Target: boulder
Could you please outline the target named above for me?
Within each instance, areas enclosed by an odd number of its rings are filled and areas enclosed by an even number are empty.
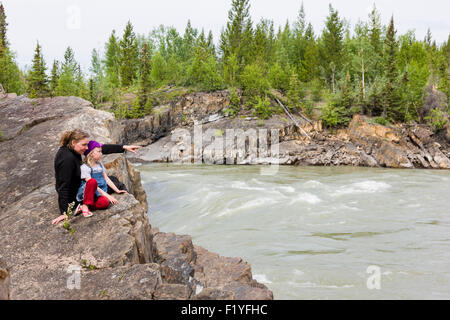
[[[104,143],[121,143],[123,138],[123,125],[110,113],[94,109],[88,101],[74,97],[31,99],[21,97],[0,100],[0,129],[4,139],[0,144],[0,241],[0,298],[27,299],[191,299],[193,294],[193,284],[195,253],[191,242],[183,240],[185,247],[182,259],[170,254],[163,260],[159,259],[165,249],[169,252],[180,243],[177,237],[168,238],[163,246],[155,247],[151,226],[148,219],[146,195],[140,181],[140,176],[123,154],[105,156],[104,163],[110,175],[114,175],[125,184],[130,194],[114,195],[120,202],[104,211],[95,211],[93,217],[85,218],[81,215],[71,218],[65,228],[61,222],[57,227],[50,223],[59,213],[55,188],[53,161],[58,148],[59,138],[64,131],[79,128],[91,134],[91,138]]]
[[[162,276],[168,283],[177,284],[188,283],[188,287],[192,294],[192,299],[197,300],[213,300],[217,299],[226,300],[268,300],[273,299],[273,294],[267,287],[253,280],[250,265],[240,258],[222,257],[199,246],[193,245],[191,237],[187,235],[179,235],[154,231],[154,251],[155,261],[161,264],[161,272]]]

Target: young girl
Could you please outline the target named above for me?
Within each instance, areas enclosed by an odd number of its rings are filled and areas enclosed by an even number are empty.
[[[127,193],[127,191],[119,190],[115,185],[108,177],[102,162],[102,145],[95,141],[89,141],[88,148],[85,153],[85,164],[81,165],[81,175],[82,183],[77,194],[77,201],[82,202],[81,211],[84,217],[88,217],[92,216],[92,212],[89,210],[108,209],[110,202],[116,205],[119,201],[107,193],[107,187],[110,186],[113,191],[119,194],[123,193]]]

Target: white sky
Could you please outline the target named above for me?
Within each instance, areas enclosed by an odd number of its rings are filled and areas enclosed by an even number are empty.
[[[147,34],[154,28],[162,24],[166,26],[174,26],[182,36],[189,18],[194,28],[212,30],[216,44],[222,28],[226,25],[232,0],[75,0],[0,0],[5,8],[8,24],[8,37],[12,50],[16,52],[16,59],[21,68],[31,64],[37,40],[41,45],[49,70],[54,59],[62,60],[67,46],[74,48],[76,61],[80,62],[84,73],[89,69],[92,49],[97,48],[103,52],[104,45],[113,29],[121,36],[128,19],[133,23],[135,33]],[[408,30],[415,30],[417,39],[424,38],[429,27],[433,37],[439,44],[447,40],[450,30],[450,0],[332,0],[328,1],[318,0],[303,0],[304,7],[307,21],[312,23],[316,35],[322,31],[330,2],[339,13],[340,17],[349,20],[352,29],[359,19],[366,21],[374,3],[380,11],[383,25],[387,25],[393,13],[397,34],[403,34]],[[294,22],[301,6],[302,0],[250,0],[250,11],[254,25],[262,18],[273,20],[277,30],[279,25],[285,25],[287,18],[290,23]]]

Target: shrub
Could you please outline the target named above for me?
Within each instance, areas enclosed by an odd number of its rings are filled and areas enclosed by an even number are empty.
[[[379,116],[380,117],[375,117],[373,120],[374,123],[386,126],[389,122],[385,117]]]
[[[332,104],[331,103],[322,109],[322,113],[321,118],[324,123],[327,127],[334,127],[339,125],[342,121],[336,107]]]
[[[280,67],[278,63],[276,63],[270,68],[269,73],[269,77],[271,85],[274,88],[279,89],[283,91],[287,91],[289,88],[290,81],[290,77],[288,73],[282,68]]]
[[[199,56],[194,59],[194,60],[188,71],[188,76],[194,84],[199,86],[201,90],[208,91],[214,91],[222,88],[223,84],[223,80],[218,71],[217,64],[213,56],[209,56],[205,61]]]
[[[240,111],[241,99],[238,92],[236,88],[235,89],[234,87],[229,89],[229,93],[230,103],[229,107],[224,109],[223,113],[227,116],[235,117],[239,112]]]
[[[431,111],[429,115],[430,116],[425,117],[425,119],[434,129],[436,133],[442,130],[449,123],[448,118],[448,117],[441,109],[437,108],[436,108],[432,110]]]
[[[262,119],[266,119],[271,117],[273,112],[269,98],[266,97],[262,98],[258,96],[255,101],[253,105],[255,111],[255,115]]]
[[[265,96],[268,92],[270,88],[270,84],[265,74],[263,69],[259,65],[255,64],[250,64],[252,65],[247,65],[244,69],[240,79],[241,80],[241,84],[244,90],[244,94],[250,97],[250,98],[254,97],[258,97]]]

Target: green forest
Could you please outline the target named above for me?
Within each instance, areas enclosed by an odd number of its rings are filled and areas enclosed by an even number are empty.
[[[231,103],[225,112],[234,117],[244,110],[262,119],[283,111],[273,98],[279,97],[294,114],[300,112],[311,117],[320,117],[327,127],[346,126],[354,114],[368,115],[380,124],[403,123],[428,123],[440,131],[448,122],[450,87],[450,35],[445,43],[436,43],[429,29],[424,39],[417,39],[413,30],[398,35],[393,15],[388,26],[381,24],[381,14],[375,5],[369,15],[352,27],[331,4],[321,34],[316,33],[308,20],[302,3],[295,20],[275,30],[273,21],[263,18],[257,23],[250,18],[250,0],[233,0],[219,39],[213,39],[212,32],[194,28],[188,20],[183,35],[171,26],[160,26],[143,35],[134,33],[132,21],[128,22],[121,33],[113,29],[104,46],[104,55],[93,49],[89,73],[83,73],[72,48],[68,47],[62,59],[47,66],[44,59],[45,51],[38,42],[29,70],[20,70],[10,49],[7,34],[8,22],[4,7],[0,4],[0,81],[5,91],[26,94],[30,97],[78,96],[91,101],[96,108],[105,108],[115,113],[117,118],[138,118],[151,114],[154,107],[161,104],[161,91],[171,87],[170,99],[187,92],[229,90]],[[122,100],[126,93],[134,97],[131,102]]]

